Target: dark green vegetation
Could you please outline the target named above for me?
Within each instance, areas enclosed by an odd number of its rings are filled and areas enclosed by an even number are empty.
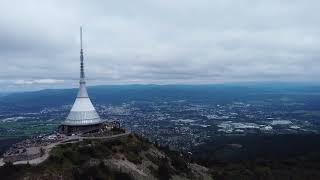
[[[184,155],[177,151],[170,150],[167,146],[165,147],[158,147],[161,151],[165,153],[166,157],[158,158],[156,159],[148,154],[146,154],[146,157],[153,162],[153,163],[158,165],[158,169],[154,169],[153,167],[149,167],[153,175],[161,180],[165,180],[170,179],[173,175],[178,174],[182,174],[189,178],[193,179],[194,178],[194,174],[192,172],[191,168],[189,167],[190,159],[188,158]]]
[[[189,159],[190,158],[186,158],[188,157],[184,155],[177,151],[173,151],[168,148],[168,146],[164,147],[160,147],[158,148],[164,151],[171,160],[172,166],[177,170],[180,172],[186,173],[186,174],[190,173],[190,169],[188,165]]]
[[[6,131],[2,133],[0,130],[0,138],[4,139],[12,137],[20,138],[23,137],[31,137],[35,135],[42,134],[52,133],[60,124],[60,121],[48,122],[47,121],[33,120],[24,119],[23,121],[15,122],[10,122],[0,123],[0,129],[7,130],[15,130],[13,131]]]
[[[272,179],[287,180],[320,179],[320,135],[278,135],[276,136],[256,136],[234,137],[216,137],[210,142],[197,148],[194,154],[194,160],[208,167],[210,167],[213,177],[218,180],[223,179],[229,180],[250,179]]]

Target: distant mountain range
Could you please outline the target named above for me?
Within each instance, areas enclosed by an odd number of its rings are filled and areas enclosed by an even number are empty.
[[[320,105],[320,85],[300,84],[292,84],[288,83],[282,84],[268,83],[252,84],[229,84],[207,85],[119,85],[97,86],[89,87],[88,90],[93,103],[104,104],[117,104],[134,101],[171,101],[184,100],[197,103],[215,103],[220,104],[229,103],[233,101],[242,101],[274,99],[279,99],[284,95],[297,100],[309,101],[313,105]],[[78,89],[74,88],[75,89],[49,89],[31,92],[25,92],[6,94],[0,95],[0,107],[4,109],[17,108],[26,110],[65,105],[73,103]]]

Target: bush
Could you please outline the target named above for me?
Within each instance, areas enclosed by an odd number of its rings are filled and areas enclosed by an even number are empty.
[[[126,157],[128,161],[129,161],[135,164],[141,164],[142,162],[142,158],[138,155],[131,152],[129,152],[125,154]]]
[[[190,172],[190,168],[189,168],[187,163],[183,157],[179,156],[173,156],[171,160],[172,160],[172,166],[179,172],[185,173],[189,173]]]
[[[158,157],[151,155],[153,154],[147,153],[145,155],[147,159],[148,159],[153,163],[157,165],[161,164],[160,163],[160,161]]]
[[[160,180],[169,180],[171,178],[172,174],[171,169],[168,163],[167,159],[163,158],[165,159],[162,159],[158,168],[157,174],[159,179]]]
[[[84,180],[88,179],[101,180],[109,179],[120,180],[132,180],[132,177],[127,174],[120,172],[114,172],[110,170],[107,166],[105,166],[103,162],[100,162],[99,165],[95,166],[87,167],[74,168],[73,171],[73,175],[74,179],[79,180]]]
[[[55,155],[50,155],[49,158],[49,162],[55,164],[63,164],[63,158],[59,156]]]
[[[116,173],[115,172],[114,179],[117,180],[133,180],[133,178],[127,174],[120,172]]]
[[[63,152],[64,159],[65,158],[69,160],[75,165],[79,165],[87,159],[85,157],[85,160],[83,155],[81,158],[81,156],[78,152],[70,150],[67,150]]]

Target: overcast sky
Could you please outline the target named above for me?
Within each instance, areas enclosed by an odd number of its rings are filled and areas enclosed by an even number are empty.
[[[320,74],[320,15],[319,10],[320,4],[319,0],[264,0],[153,0],[81,1],[63,0],[29,1],[1,0],[0,13],[0,83],[1,91],[67,87],[77,87],[79,72],[79,26],[83,25],[84,37],[85,69],[89,85],[104,84],[144,84],[148,83],[165,84],[179,83],[190,84],[253,81],[318,81]]]

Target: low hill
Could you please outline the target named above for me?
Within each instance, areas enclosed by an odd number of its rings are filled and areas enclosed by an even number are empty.
[[[86,140],[75,143],[63,144],[53,149],[49,158],[44,162],[38,166],[22,165],[17,165],[7,164],[0,168],[0,176],[2,180],[7,179],[69,179],[117,179],[121,180],[130,179],[159,179],[163,180],[168,179],[212,179],[206,168],[196,164],[190,163],[189,160],[179,153],[165,148],[158,148],[146,140],[134,135],[130,135],[121,139],[111,141],[93,140]]]

